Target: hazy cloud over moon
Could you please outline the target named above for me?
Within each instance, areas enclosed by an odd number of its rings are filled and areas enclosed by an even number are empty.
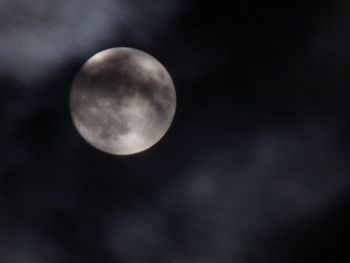
[[[86,62],[78,74],[73,84],[70,100],[71,111],[74,123],[81,135],[91,144],[100,150],[114,154],[126,155],[142,151],[152,146],[162,138],[168,129],[175,114],[176,102],[176,96],[173,81],[165,68],[153,57],[141,51],[130,48],[112,48],[99,53]]]

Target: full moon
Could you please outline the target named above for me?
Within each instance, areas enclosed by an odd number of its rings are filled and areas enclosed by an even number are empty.
[[[160,62],[150,55],[137,49],[123,47],[108,49],[98,53],[88,60],[79,71],[73,83],[70,96],[70,108],[73,122],[79,133],[89,144],[102,151],[117,155],[130,155],[146,150],[155,144],[165,135],[173,120],[176,109],[176,94],[173,82],[168,72]]]

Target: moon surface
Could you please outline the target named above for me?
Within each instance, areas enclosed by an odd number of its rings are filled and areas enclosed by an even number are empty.
[[[81,135],[89,144],[102,151],[117,155],[130,155],[146,150],[155,144],[165,135],[173,120],[176,109],[176,94],[173,82],[168,72],[160,62],[145,52],[136,49],[123,47],[108,49],[98,53],[88,60],[79,71],[73,83],[70,96],[70,107],[73,123]]]

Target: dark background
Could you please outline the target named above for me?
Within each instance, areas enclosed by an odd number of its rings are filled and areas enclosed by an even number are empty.
[[[111,262],[132,263],[151,262],[184,263],[329,262],[334,263],[349,262],[350,188],[349,138],[350,124],[350,7],[346,1],[285,1],[283,7],[253,1],[135,0],[64,0],[0,0],[0,263]],[[169,71],[176,85],[178,102],[175,119],[168,133],[157,145],[145,152],[132,156],[117,157],[97,151],[82,139],[72,124],[68,104],[70,88],[76,73],[86,60],[100,50],[118,46],[128,46],[144,50],[159,59]]]

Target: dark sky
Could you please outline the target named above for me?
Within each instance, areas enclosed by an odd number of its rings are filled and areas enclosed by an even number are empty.
[[[261,1],[133,0],[64,0],[0,0],[0,263],[162,263],[256,263],[349,262],[348,245],[350,241],[350,114],[350,4],[340,0],[316,1],[284,1],[285,7],[274,7]],[[73,126],[68,106],[69,92],[75,75],[86,60],[101,50],[118,46],[129,46],[148,52],[160,60],[172,75],[177,91],[177,112],[172,126],[164,138],[150,150],[137,155],[120,157],[99,152],[84,141]]]

